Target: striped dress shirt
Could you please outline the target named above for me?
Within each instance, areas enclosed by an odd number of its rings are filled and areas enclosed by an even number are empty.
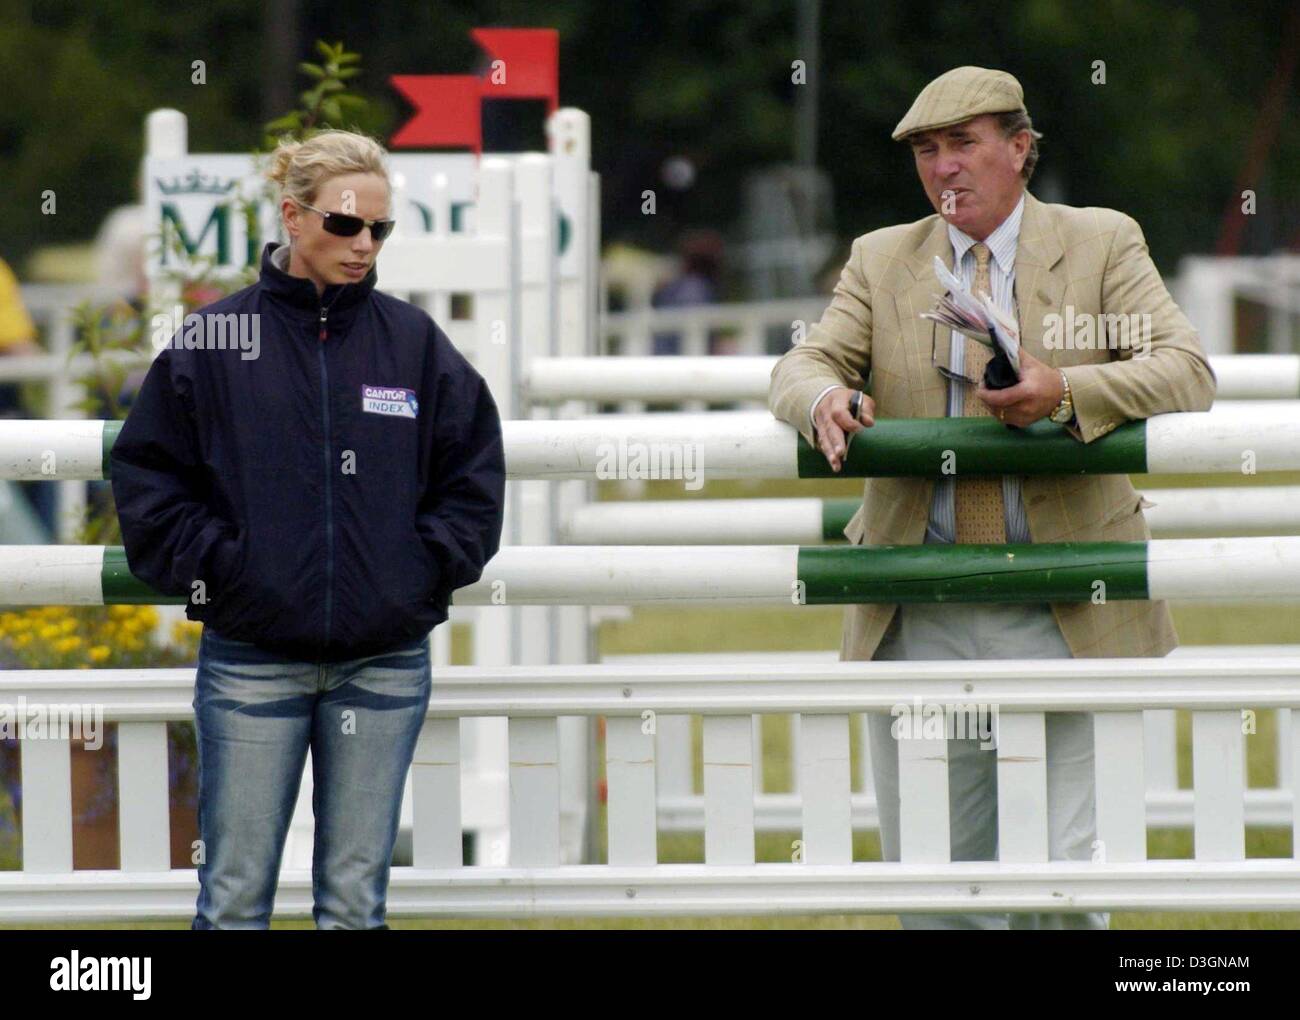
[[[1014,290],[1015,272],[1014,266],[1024,202],[1023,193],[1018,205],[984,241],[991,253],[989,269],[992,299],[999,309],[1016,318]],[[955,542],[955,476],[947,475],[936,480],[925,542]],[[1022,476],[1004,475],[1002,481],[1007,542],[1026,543],[1031,541],[1022,496]],[[954,273],[968,289],[973,283],[977,260],[970,250],[977,241],[949,223],[948,232],[954,251]],[[963,417],[966,390],[971,384],[948,378],[947,416]],[[950,363],[954,372],[963,372],[965,360],[965,336],[952,331]]]

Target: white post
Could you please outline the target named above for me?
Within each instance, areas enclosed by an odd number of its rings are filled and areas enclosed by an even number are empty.
[[[451,237],[451,210],[450,187],[448,176],[444,173],[434,175],[432,204],[433,226],[433,236],[442,238]],[[450,294],[445,290],[440,289],[433,292],[430,296],[429,313],[450,337],[451,334],[451,305]]]
[[[525,154],[515,165],[515,182],[523,250],[521,254],[523,290],[519,298],[521,331],[512,337],[510,367],[514,404],[520,417],[548,417],[548,408],[529,409],[523,389],[523,367],[539,358],[552,356],[556,345],[553,331],[558,328],[558,309],[551,163],[549,155]],[[518,492],[521,519],[519,525],[520,541],[526,545],[555,545],[547,482],[535,480],[510,483]],[[520,659],[521,664],[550,664],[552,607],[522,607]]]
[[[547,121],[548,148],[553,161],[551,186],[557,214],[565,217],[568,233],[567,244],[556,265],[559,289],[558,327],[549,356],[594,356],[597,321],[595,312],[599,259],[599,179],[591,172],[590,117],[580,109],[560,108]],[[582,824],[584,844],[581,860],[595,860],[596,774],[597,763],[595,719],[562,720],[561,746],[566,757],[582,733],[584,753],[574,772],[565,773],[575,784],[581,775],[586,808]],[[586,663],[595,661],[595,634],[589,623],[588,606],[562,606],[554,613],[555,636],[554,659],[555,663]],[[585,480],[552,482],[549,489],[552,527],[550,540],[556,543],[558,523],[595,497],[595,482]],[[584,417],[593,410],[586,403],[570,402],[554,408],[554,418]]]
[[[519,340],[517,302],[519,277],[517,216],[513,200],[513,171],[509,160],[487,157],[480,162],[476,226],[478,235],[509,239],[511,270],[506,290],[497,292],[481,292],[475,295],[476,367],[487,383],[503,420],[515,418],[514,389],[510,372],[510,346]],[[509,605],[509,590],[505,592],[507,604],[483,606],[476,613],[473,631],[475,665],[516,665],[518,608]],[[472,773],[508,782],[508,732],[505,718],[495,717],[475,720],[463,742]],[[476,863],[483,861],[484,850],[509,860],[510,834],[508,818],[479,828]],[[518,483],[508,483],[502,545],[519,545]],[[507,341],[493,343],[500,336]]]
[[[1235,352],[1233,301],[1233,282],[1221,259],[1213,256],[1192,256],[1181,259],[1179,279],[1179,303],[1198,332],[1206,354],[1230,354]]]
[[[1241,715],[1239,711],[1192,711],[1194,813],[1194,856],[1197,861],[1239,861],[1245,858],[1244,826],[1245,762]]]
[[[145,120],[144,157],[141,161],[139,177],[139,201],[144,204],[148,193],[147,168],[149,159],[179,159],[188,156],[188,123],[186,114],[176,109],[161,108],[150,111]],[[59,485],[59,541],[66,544],[75,541],[75,527],[86,511],[87,485],[80,483]],[[148,303],[157,308],[170,309],[180,302],[180,287],[176,282],[150,275],[147,279]],[[51,397],[54,413],[61,416],[84,418],[84,413],[69,408],[72,398],[65,380],[59,379],[51,383]],[[169,634],[171,625],[186,618],[183,606],[159,607],[159,634]],[[61,346],[64,339],[60,336],[57,348],[52,344],[52,353],[65,356],[68,349]],[[146,238],[145,245],[167,242],[165,236],[160,239]],[[146,266],[152,267],[152,261],[146,255]],[[70,330],[67,339],[70,346],[71,338]]]

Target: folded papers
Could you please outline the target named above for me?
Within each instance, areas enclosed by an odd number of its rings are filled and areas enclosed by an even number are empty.
[[[949,271],[940,258],[936,256],[934,262],[936,276],[947,291],[939,300],[934,310],[920,313],[921,317],[935,321],[988,347],[996,353],[1001,350],[1018,380],[1020,368],[1019,357],[1020,341],[1017,321],[999,310],[987,294],[974,295]]]

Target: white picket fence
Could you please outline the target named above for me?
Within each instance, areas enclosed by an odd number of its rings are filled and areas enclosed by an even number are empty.
[[[1300,859],[1245,857],[1248,806],[1243,710],[1300,708],[1300,655],[1123,659],[956,662],[777,664],[727,670],[708,665],[450,667],[440,671],[412,767],[413,863],[392,869],[388,911],[392,917],[615,916],[929,911],[1192,910],[1300,910]],[[24,869],[0,874],[0,923],[191,917],[198,879],[192,870],[169,870],[165,723],[190,719],[193,675],[189,670],[11,672],[0,677],[0,695],[30,703],[97,704],[118,729],[122,869],[114,872],[72,871],[70,748],[65,739],[23,741]],[[991,862],[950,862],[946,757],[941,737],[900,740],[901,862],[855,861],[850,728],[855,713],[919,704],[995,706],[997,713],[1000,860]],[[1095,712],[1098,844],[1091,861],[1048,861],[1044,715],[1054,711]],[[607,864],[564,864],[560,854],[561,806],[560,717],[606,717]],[[461,861],[461,833],[472,813],[459,742],[463,720],[497,717],[509,728],[512,840],[505,860],[467,868]],[[1144,711],[1191,711],[1193,786],[1186,794],[1196,851],[1192,860],[1147,860],[1147,828],[1162,817],[1145,781]],[[702,714],[702,862],[659,863],[659,719]],[[762,765],[752,728],[753,713],[800,713],[799,804],[790,855],[777,862],[756,862],[755,774]],[[280,877],[276,917],[310,917],[311,871],[289,867]],[[1287,788],[1276,790],[1270,822],[1288,824],[1300,847],[1300,785],[1292,768]],[[1284,732],[1293,762],[1300,751],[1300,715],[1292,711]]]
[[[696,792],[696,771],[692,753],[692,717],[661,714],[657,720],[658,745],[656,753],[660,831],[703,831],[703,797]],[[1147,820],[1152,828],[1184,829],[1193,827],[1192,792],[1179,786],[1176,712],[1169,710],[1144,711],[1144,771],[1147,787]],[[612,655],[603,657],[602,664],[621,667],[690,667],[722,671],[760,671],[771,666],[829,666],[839,660],[835,652],[733,652],[725,653],[672,653],[641,655]],[[1247,826],[1285,827],[1291,824],[1290,783],[1294,766],[1290,709],[1278,709],[1274,744],[1269,754],[1262,755],[1276,776],[1276,786],[1254,787],[1245,791]],[[789,789],[775,793],[755,770],[755,826],[760,831],[796,831],[801,813],[800,771],[791,767]],[[878,825],[865,716],[856,717],[856,736],[863,751],[854,758],[854,792],[851,799],[853,829],[874,830]],[[1298,646],[1280,645],[1230,646],[1184,646],[1174,649],[1169,660],[1285,658],[1300,653]],[[767,716],[768,736],[775,724],[789,749],[789,765],[799,762],[802,740],[800,715]],[[759,747],[761,716],[754,716],[752,740]],[[982,676],[985,667],[977,662],[969,664]]]

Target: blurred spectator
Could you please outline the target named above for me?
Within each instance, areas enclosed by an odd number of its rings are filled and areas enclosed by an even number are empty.
[[[53,531],[56,496],[52,486],[39,482],[16,483],[0,482],[0,505],[5,508],[6,522],[0,534],[7,542],[23,543],[39,541]],[[0,358],[44,353],[36,341],[36,328],[23,303],[17,279],[7,264],[0,259]],[[0,418],[19,418],[27,416],[21,405],[21,382],[0,381]],[[23,496],[34,513],[34,518],[19,501]]]
[[[36,342],[36,329],[23,304],[17,280],[6,263],[0,259],[0,355],[8,356],[41,353],[41,349]]]
[[[95,240],[95,255],[97,282],[129,307],[137,318],[145,314],[149,288],[149,282],[146,270],[146,246],[149,234],[145,206],[137,204],[128,204],[115,208],[101,225]],[[87,510],[103,519],[112,514],[111,481],[92,481],[87,483]],[[128,408],[147,371],[146,365],[128,373],[118,394],[114,395],[120,406]],[[110,418],[108,394],[101,385],[98,395],[104,403],[98,417]]]
[[[147,230],[145,207],[139,205],[123,205],[114,210],[102,224],[95,240],[95,257],[98,283],[109,289],[133,306],[138,311],[142,310],[148,287],[145,265]]]
[[[719,299],[722,262],[724,243],[720,234],[711,230],[692,230],[683,234],[679,244],[681,267],[679,274],[656,290],[651,300],[652,308],[679,308],[717,303]],[[654,333],[651,352],[656,355],[675,355],[681,353],[681,335],[678,331]],[[732,353],[716,349],[720,338],[711,333],[709,339],[709,353]]]

